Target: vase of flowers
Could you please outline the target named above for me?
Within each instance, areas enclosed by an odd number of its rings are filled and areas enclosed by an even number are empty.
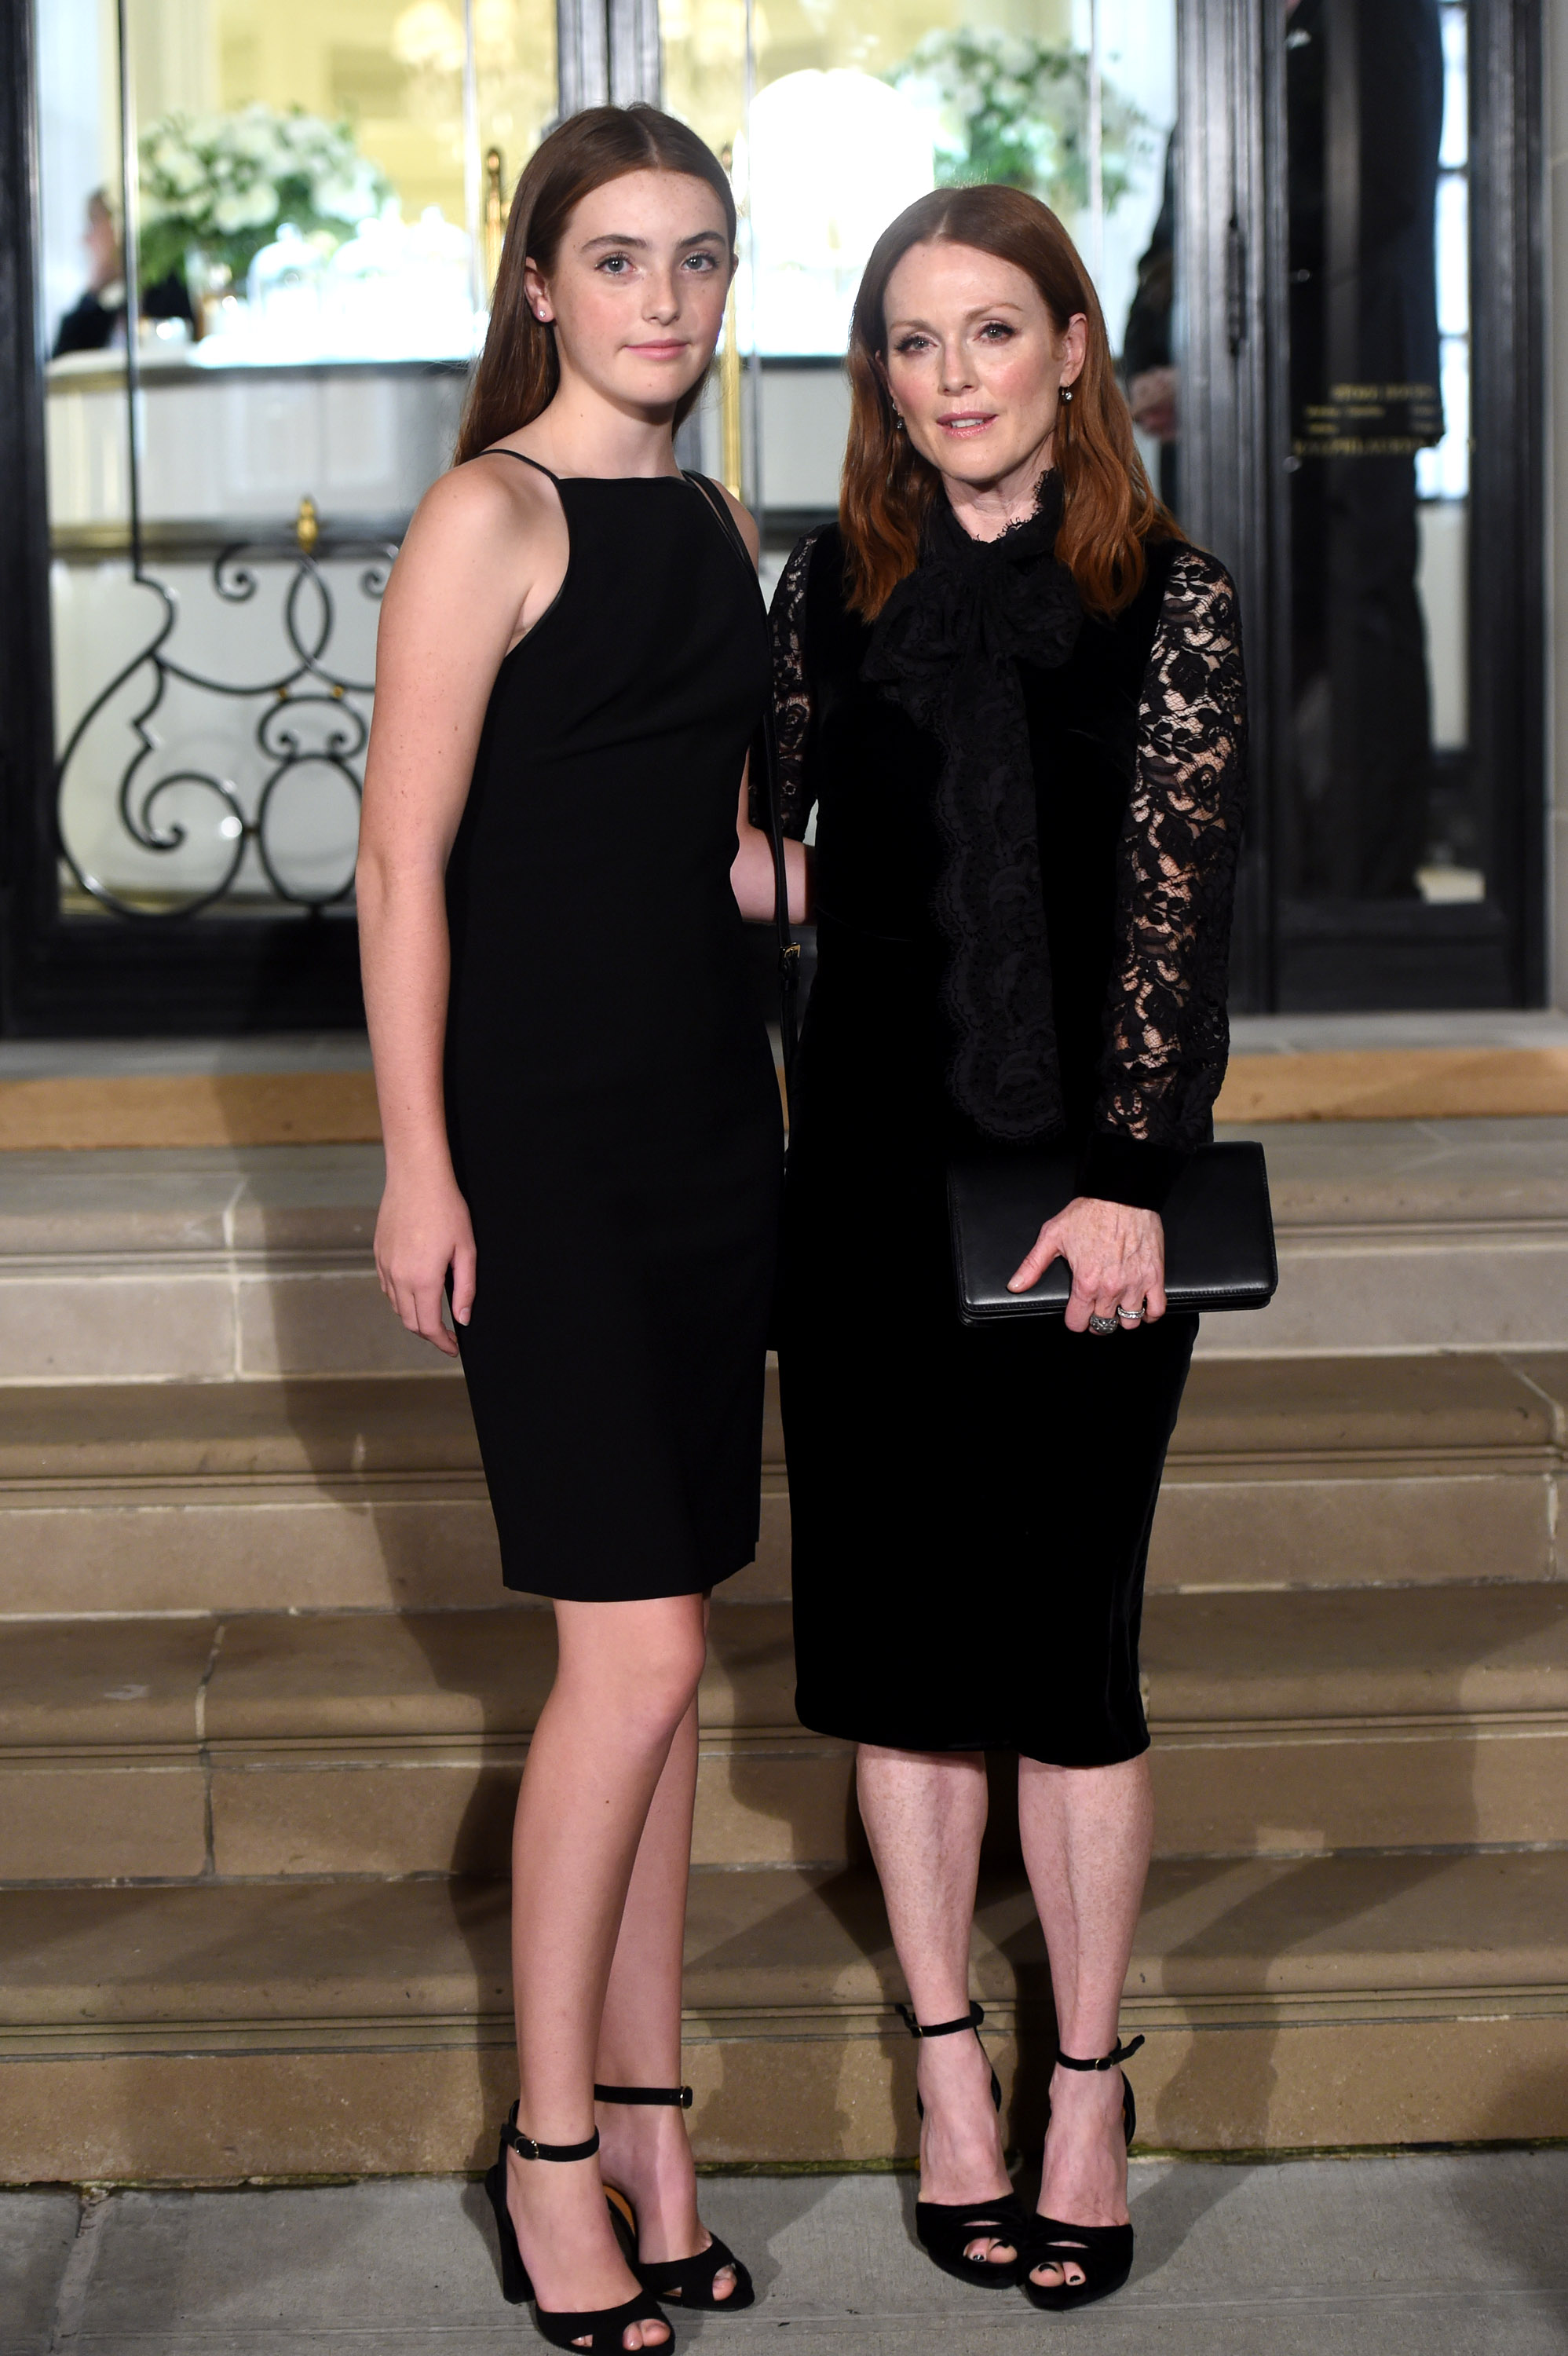
[[[1083,212],[1089,206],[1090,60],[1083,52],[997,30],[933,31],[884,77],[931,113],[938,185],[1005,184],[1034,193],[1059,213]],[[1149,150],[1149,124],[1137,107],[1103,79],[1101,86],[1102,183],[1105,209],[1112,210],[1130,185],[1130,166]]]
[[[377,212],[391,190],[382,171],[357,149],[351,125],[256,102],[236,112],[195,118],[176,112],[153,124],[140,139],[141,226],[138,255],[144,284],[155,284],[175,271],[186,275],[195,305],[209,299],[226,285],[241,288],[257,253],[275,241],[285,220],[326,254],[351,233],[359,221]]]

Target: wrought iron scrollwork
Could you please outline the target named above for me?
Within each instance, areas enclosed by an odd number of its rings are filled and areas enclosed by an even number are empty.
[[[325,536],[309,499],[303,501],[293,535],[231,541],[215,555],[208,573],[214,595],[229,605],[245,605],[258,597],[264,568],[287,567],[281,619],[292,660],[275,675],[251,682],[214,678],[176,659],[170,647],[180,617],[176,594],[133,554],[132,578],[162,600],[163,617],[154,638],[113,676],[82,712],[62,751],[55,776],[56,830],[61,857],[83,893],[113,915],[143,922],[185,922],[232,893],[251,848],[276,899],[295,907],[318,911],[345,902],[353,889],[352,869],[330,889],[304,890],[287,881],[268,834],[280,787],[304,766],[332,769],[358,801],[369,722],[351,697],[371,698],[374,681],[354,678],[330,659],[338,611],[324,563],[345,559],[360,563],[355,588],[372,604],[379,603],[396,552],[394,543]],[[172,906],[144,906],[79,862],[67,842],[59,810],[73,763],[93,723],[139,673],[146,673],[146,692],[128,722],[136,744],[120,777],[115,799],[129,841],[150,854],[176,853],[187,842],[187,826],[167,814],[167,796],[177,787],[193,787],[213,794],[222,807],[219,834],[232,845],[220,878]],[[233,702],[266,698],[252,740],[267,766],[250,816],[235,782],[206,767],[157,768],[159,743],[148,728],[172,681]]]

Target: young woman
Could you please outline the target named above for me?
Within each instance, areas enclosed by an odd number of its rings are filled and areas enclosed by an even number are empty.
[[[531,2298],[551,2344],[602,2351],[668,2347],[672,2336],[655,2297],[731,2311],[751,2303],[746,2270],[700,2227],[680,2083],[680,1973],[708,1590],[752,1558],[758,1528],[763,1381],[782,1160],[773,1055],[748,994],[741,914],[772,912],[769,850],[739,819],[746,757],[768,691],[768,648],[749,518],[676,465],[672,433],[699,397],[733,271],[735,215],[726,174],[695,134],[649,107],[591,109],[549,136],[519,181],[453,469],[423,499],[385,600],[357,884],[367,1002],[388,1159],[375,1249],[381,1285],[407,1326],[464,1364],[508,1584],[554,1599],[560,1662],[522,1778],[514,1846],[513,1956],[520,2087],[490,2179],[508,2299]],[[635,2214],[618,2242],[606,2181]]]
[[[914,2015],[923,2103],[921,2237],[935,2261],[971,2282],[1023,2285],[1036,2306],[1074,2306],[1118,2286],[1132,2261],[1125,2159],[1134,2119],[1116,2017],[1149,1855],[1150,1807],[1136,1646],[1149,1526],[1197,1326],[1165,1311],[1160,1201],[1208,1121],[1226,1059],[1226,953],[1243,780],[1242,677],[1234,594],[1221,566],[1186,543],[1145,483],[1094,294],[1061,224],[1021,192],[984,187],[923,198],[889,228],[872,255],[855,305],[849,360],[853,406],[839,520],[797,545],[773,605],[785,831],[799,836],[816,808],[818,962],[795,1076],[779,1359],[792,1497],[798,1715],[809,1727],[859,1742],[859,1794]],[[1039,2217],[1028,2220],[1008,2185],[997,2107],[966,1982],[990,1748],[1018,1751],[1023,1851],[1048,1941],[1059,2040]],[[956,1318],[944,1173],[955,1148],[1005,1155],[1050,1138],[1077,1145],[1079,1194],[1041,1233],[1012,1281],[1024,1290],[1061,1255],[1073,1272],[1067,1318],[970,1331]]]

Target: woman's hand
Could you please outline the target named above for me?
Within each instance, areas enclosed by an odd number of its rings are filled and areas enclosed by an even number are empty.
[[[468,1323],[475,1290],[476,1254],[468,1208],[450,1170],[418,1180],[388,1180],[378,1217],[373,1246],[380,1287],[410,1332],[418,1333],[449,1356],[458,1355],[458,1346],[442,1314],[448,1270],[453,1280],[452,1311],[457,1324]]]
[[[1157,1213],[1097,1198],[1077,1197],[1040,1229],[1036,1244],[1008,1282],[1010,1291],[1029,1290],[1058,1256],[1066,1258],[1073,1278],[1065,1322],[1072,1332],[1083,1333],[1093,1317],[1115,1319],[1119,1310],[1127,1312],[1123,1322],[1130,1329],[1141,1316],[1154,1322],[1165,1313],[1163,1224]]]

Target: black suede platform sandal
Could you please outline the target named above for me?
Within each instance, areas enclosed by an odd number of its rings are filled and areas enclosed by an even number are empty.
[[[1108,2296],[1124,2286],[1130,2274],[1134,2254],[1134,2230],[1131,2223],[1109,2226],[1079,2225],[1036,2214],[1028,2222],[1021,2271],[1023,2290],[1032,2306],[1044,2311],[1059,2311],[1083,2306]],[[1139,2034],[1125,2044],[1119,2040],[1109,2055],[1097,2059],[1078,2059],[1059,2051],[1055,2059],[1061,2066],[1075,2071],[1103,2072],[1120,2065],[1146,2043]],[[1129,2147],[1136,2130],[1136,2102],[1124,2072],[1122,2110],[1125,2138]],[[1033,2270],[1049,2265],[1062,2270],[1062,2282],[1042,2286],[1032,2280]],[[1073,2285],[1065,2280],[1065,2266],[1075,2264],[1084,2278]]]
[[[690,2308],[720,2313],[743,2309],[753,2304],[755,2293],[749,2271],[719,2237],[710,2234],[708,2247],[689,2258],[645,2263],[637,2255],[638,2232],[634,2204],[618,2187],[607,2184],[605,2190],[615,2228],[628,2261],[645,2289],[660,2299]],[[693,2100],[690,2087],[671,2088],[595,2084],[595,2101],[606,2104],[667,2106],[688,2110]],[[716,2277],[727,2266],[734,2271],[734,2288],[722,2297],[715,2293]]]
[[[1023,2277],[1022,2252],[1029,2222],[1016,2192],[966,2203],[916,2202],[916,2235],[933,2264],[956,2279],[976,2285],[1012,2287]],[[910,2008],[901,2005],[897,2008],[913,2038],[933,2039],[973,2029],[984,2053],[979,2029],[985,2017],[982,2007],[974,2001],[964,2018],[928,2026],[920,2024]],[[965,2254],[967,2244],[980,2238],[1005,2243],[1019,2254],[1013,2260],[973,2259]],[[990,2073],[993,2104],[999,2114],[1002,2092],[993,2067]],[[924,2104],[917,2091],[917,2114],[923,2120]]]
[[[568,2351],[580,2340],[588,2343],[578,2356],[624,2356],[623,2336],[629,2324],[660,2322],[669,2333],[659,2351],[674,2350],[674,2335],[654,2295],[645,2287],[614,2308],[578,2312],[544,2310],[539,2305],[524,2265],[507,2201],[507,2152],[511,2148],[526,2160],[569,2162],[590,2158],[600,2148],[598,2131],[581,2143],[567,2146],[542,2144],[521,2135],[517,2128],[517,2105],[514,2104],[501,2130],[498,2158],[484,2181],[496,2218],[500,2247],[503,2295],[509,2304],[533,2303],[535,2322],[542,2337],[551,2346]]]

